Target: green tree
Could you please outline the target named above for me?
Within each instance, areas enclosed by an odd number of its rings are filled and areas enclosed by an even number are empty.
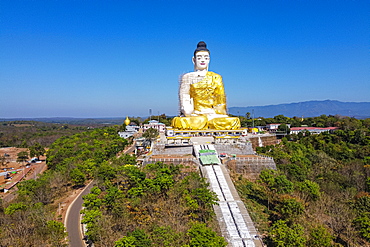
[[[316,182],[308,180],[305,180],[302,182],[297,183],[297,188],[303,195],[301,196],[305,198],[303,199],[311,200],[315,201],[315,200],[319,199],[320,195],[321,195],[320,190],[320,186]]]
[[[125,236],[117,241],[115,243],[114,247],[148,247],[152,246],[152,242],[144,231],[140,229],[137,229],[132,232],[127,234],[127,236]]]
[[[83,206],[88,210],[99,209],[102,204],[102,199],[99,198],[101,191],[98,187],[94,186],[91,190],[89,194],[83,196],[83,200],[84,200]]]
[[[108,208],[111,209],[115,206],[116,202],[117,201],[123,198],[124,196],[123,192],[120,190],[115,186],[112,186],[108,188],[106,192],[107,192],[103,200],[104,205]]]
[[[95,177],[102,181],[108,181],[112,179],[116,178],[117,174],[117,168],[113,167],[109,164],[106,162],[102,162],[98,168],[97,167]]]
[[[135,242],[135,237],[131,236],[124,236],[124,237],[116,241],[114,247],[136,247]]]
[[[80,169],[76,168],[72,170],[70,174],[70,177],[75,186],[78,187],[84,186],[84,185],[86,181],[86,177],[85,175]]]
[[[288,197],[288,198],[281,199],[283,200],[276,206],[276,208],[280,214],[281,214],[284,219],[293,219],[297,217],[303,213],[304,211],[304,205],[296,199],[291,197]]]
[[[278,131],[284,132],[288,134],[290,133],[290,129],[287,125],[283,123],[284,124],[280,124],[278,127]]]
[[[287,179],[285,175],[279,175],[277,174],[279,173],[274,170],[268,169],[264,169],[266,170],[261,171],[260,176],[261,181],[267,185],[269,189],[276,192],[280,194],[290,193],[292,192],[294,188],[294,184],[290,181]]]
[[[7,208],[6,207],[4,213],[8,215],[13,215],[15,212],[20,211],[24,211],[29,207],[22,202],[18,202],[20,203],[14,203],[10,204]]]
[[[277,123],[287,123],[289,119],[290,118],[283,116],[285,115],[276,115],[278,116],[274,116],[273,121]]]
[[[361,236],[367,240],[368,241],[370,241],[370,213],[362,213],[359,217],[355,218],[354,221],[355,225]]]
[[[149,247],[153,244],[152,243],[148,236],[144,231],[140,229],[137,229],[127,235],[130,237],[130,236],[135,238],[135,242],[134,243],[136,247]]]
[[[293,224],[290,228],[286,223],[286,221],[280,220],[279,220],[273,224],[271,228],[269,237],[272,243],[272,246],[281,247],[304,247],[307,240],[305,239],[304,234],[304,229],[301,225],[297,224]]]
[[[88,236],[92,237],[92,240],[95,239],[95,232],[93,231],[96,221],[97,223],[102,216],[102,212],[98,209],[90,210],[85,209],[81,212],[83,212],[83,217],[81,221],[81,223],[86,224],[89,231],[87,232]]]
[[[46,225],[47,231],[50,237],[50,239],[49,241],[52,246],[59,247],[63,247],[68,245],[65,242],[65,238],[67,237],[67,233],[65,230],[64,224],[61,222],[60,222],[53,220],[49,220],[51,221],[47,221]]]
[[[52,192],[51,183],[53,178],[51,173],[43,173],[43,174],[39,176],[37,180],[32,179],[23,181],[17,185],[19,190],[18,193],[21,198],[29,202],[30,201],[35,204],[35,203],[42,202],[43,204],[47,204],[51,203],[52,200],[55,195]]]
[[[24,162],[29,158],[28,156],[28,152],[26,151],[22,151],[18,153],[17,156],[17,162]]]
[[[292,192],[294,188],[294,184],[290,181],[287,179],[285,175],[280,175],[275,178],[275,182],[271,189],[273,189],[279,193],[279,194],[290,193]]]
[[[155,139],[158,135],[159,134],[158,130],[153,128],[150,128],[146,130],[142,136],[147,139],[150,140],[151,140]]]
[[[153,230],[151,236],[152,241],[154,246],[168,247],[177,246],[181,246],[178,243],[182,236],[178,233],[172,228],[168,226],[162,227],[160,227],[156,226]]]
[[[190,242],[189,246],[192,247],[222,247],[227,246],[228,243],[226,242],[224,238],[219,236],[213,231],[209,228],[203,223],[194,223],[188,232],[188,236],[190,237]]]
[[[318,226],[312,229],[311,228],[309,240],[307,243],[307,246],[314,247],[328,247],[332,246],[332,244],[333,236],[329,233],[327,229],[322,226]]]
[[[363,237],[369,241],[370,241],[370,195],[367,193],[361,193],[356,200],[353,206],[358,213],[358,218],[357,216],[354,220],[355,225],[362,237]]]
[[[46,151],[45,152],[45,148],[39,143],[36,143],[29,148],[30,152],[30,156],[32,157],[36,157],[39,158],[39,156],[44,155]]]
[[[126,129],[126,124],[124,123],[121,125],[120,125],[118,130],[121,131],[125,131]]]

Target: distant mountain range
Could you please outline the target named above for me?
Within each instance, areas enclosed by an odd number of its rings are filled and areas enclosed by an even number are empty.
[[[322,115],[337,115],[353,117],[360,119],[366,118],[370,118],[370,102],[342,102],[334,100],[327,100],[323,101],[310,101],[294,103],[273,105],[259,106],[236,107],[232,107],[228,108],[230,114],[236,115],[243,116],[248,112],[250,112],[252,117],[252,113],[254,110],[254,117],[261,117],[268,118],[273,117],[277,115],[283,115],[288,117],[292,117],[296,116],[299,117],[314,117]]]
[[[353,117],[360,119],[370,118],[370,102],[342,102],[334,100],[326,100],[324,101],[310,101],[294,103],[273,105],[260,106],[232,107],[228,108],[229,114],[240,116],[245,116],[247,112],[251,112],[251,118],[254,111],[254,118],[262,117],[267,118],[282,115],[289,117],[314,117],[322,115],[337,115]],[[110,118],[84,118],[62,117],[52,117],[48,118],[0,118],[0,122],[5,121],[25,121],[30,120],[49,123],[71,124],[80,125],[119,125],[124,122],[125,118],[114,117]],[[148,117],[142,117],[141,116],[142,120]]]

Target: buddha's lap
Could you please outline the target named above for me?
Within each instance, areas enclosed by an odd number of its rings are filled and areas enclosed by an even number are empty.
[[[239,118],[235,117],[226,117],[214,118],[210,120],[205,116],[193,116],[189,117],[175,117],[172,121],[172,127],[179,129],[190,130],[214,129],[225,130],[229,130],[236,129],[240,128],[240,122]]]

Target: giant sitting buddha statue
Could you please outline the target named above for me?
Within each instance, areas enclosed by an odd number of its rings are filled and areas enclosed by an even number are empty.
[[[218,74],[208,71],[208,68],[210,60],[210,53],[205,42],[201,41],[198,44],[193,56],[194,72],[187,73],[182,76],[180,83],[179,93],[180,107],[180,117],[175,117],[172,122],[172,127],[177,129],[186,130],[202,130],[206,129],[229,130],[240,128],[240,120],[236,117],[228,117],[226,109],[226,97],[222,80],[222,77]]]

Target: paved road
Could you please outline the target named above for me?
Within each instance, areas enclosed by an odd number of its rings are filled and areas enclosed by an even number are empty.
[[[95,183],[91,182],[90,182],[80,194],[76,198],[69,207],[67,213],[66,212],[65,225],[68,233],[69,239],[69,246],[72,247],[86,247],[86,245],[82,239],[81,227],[80,218],[80,212],[82,208],[82,202],[83,204],[82,196],[88,194]]]
[[[76,198],[67,209],[66,216],[64,224],[67,230],[69,239],[69,246],[72,247],[86,247],[86,245],[82,239],[83,238],[81,230],[80,216],[80,212],[82,208],[82,202],[83,204],[82,196],[88,194],[93,186],[93,182],[91,182]],[[124,151],[125,154],[132,152],[135,148],[135,142],[134,142],[131,147]]]

